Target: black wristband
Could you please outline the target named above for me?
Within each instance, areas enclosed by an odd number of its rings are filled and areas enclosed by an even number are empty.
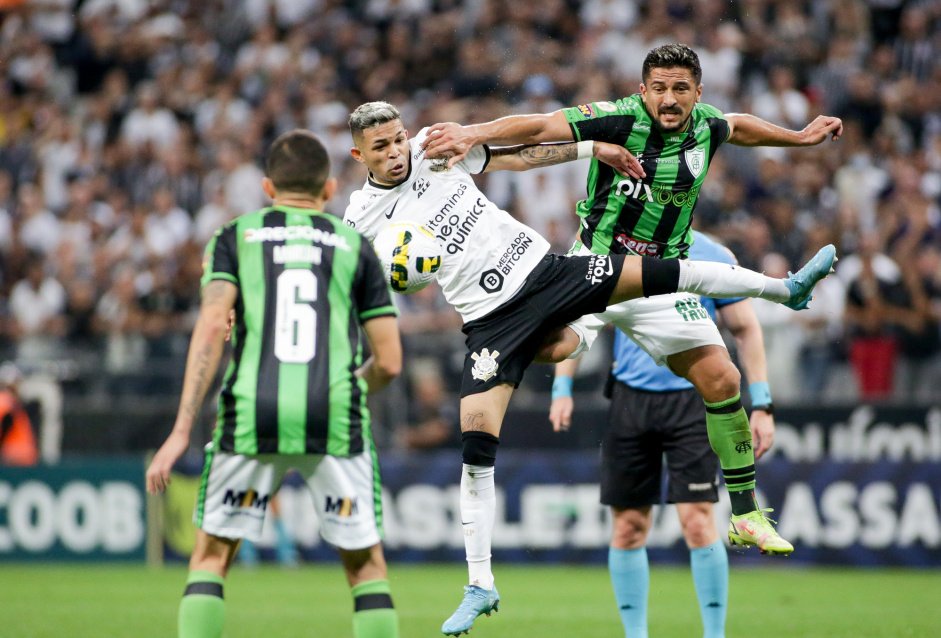
[[[762,405],[752,405],[752,411],[762,411],[766,412],[770,415],[774,415],[774,408],[773,403],[770,403]]]

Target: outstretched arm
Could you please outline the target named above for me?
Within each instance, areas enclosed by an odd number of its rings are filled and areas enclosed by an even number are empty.
[[[429,157],[451,157],[450,165],[463,158],[473,145],[487,144],[496,145],[538,144],[548,142],[566,142],[574,140],[573,133],[561,110],[546,114],[514,115],[479,124],[465,126],[452,122],[435,124],[429,128],[423,145]]]
[[[203,287],[199,314],[191,339],[185,370],[181,398],[173,430],[154,457],[146,474],[146,486],[150,493],[162,492],[166,487],[172,467],[188,447],[193,426],[198,416],[206,395],[214,380],[224,348],[224,344],[229,330],[229,315],[237,300],[238,288],[230,282],[219,280],[212,280]]]
[[[501,170],[522,171],[593,157],[611,166],[621,175],[627,175],[632,167],[631,160],[637,161],[623,146],[597,141],[583,141],[585,142],[554,143],[512,146],[491,148],[491,157],[485,172]]]
[[[742,146],[776,146],[785,147],[818,145],[829,137],[834,141],[838,140],[843,131],[842,121],[836,117],[820,115],[800,131],[795,131],[778,126],[750,114],[725,114],[730,128],[728,142]]]

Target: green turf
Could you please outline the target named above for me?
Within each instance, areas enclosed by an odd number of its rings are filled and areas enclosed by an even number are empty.
[[[941,636],[941,601],[938,572],[928,571],[806,569],[801,568],[733,569],[728,636],[857,638]],[[0,634],[3,638],[168,637],[175,635],[176,610],[185,575],[183,568],[148,569],[134,566],[38,566],[0,565]],[[351,601],[338,564],[307,565],[295,570],[234,568],[226,587],[228,638],[350,637]],[[497,571],[503,603],[498,615],[480,619],[472,634],[476,638],[532,636],[610,638],[622,636],[605,570],[599,567],[501,567]],[[400,613],[403,638],[439,635],[437,627],[459,601],[465,570],[456,566],[392,566],[393,595]],[[658,638],[701,636],[694,594],[688,570],[653,566],[651,589],[650,635]]]

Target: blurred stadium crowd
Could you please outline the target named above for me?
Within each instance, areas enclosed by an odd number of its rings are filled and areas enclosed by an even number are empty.
[[[842,256],[837,274],[820,285],[812,310],[800,313],[756,302],[765,330],[776,402],[933,399],[941,367],[941,2],[886,0],[699,0],[503,2],[484,0],[4,0],[0,38],[0,322],[3,357],[33,368],[56,365],[86,389],[174,394],[197,301],[202,248],[216,227],[234,216],[266,205],[259,165],[267,144],[284,130],[306,126],[327,143],[342,190],[328,210],[341,215],[349,192],[363,184],[364,172],[350,157],[346,116],[360,102],[383,99],[398,104],[413,131],[439,120],[480,121],[515,112],[537,112],[636,93],[645,51],[663,42],[678,41],[694,45],[703,63],[704,100],[728,112],[745,111],[797,130],[819,113],[841,116],[846,128],[841,142],[800,150],[724,148],[716,157],[697,209],[698,227],[721,238],[747,267],[784,274],[825,242],[836,242]],[[434,289],[400,300],[409,356],[433,363],[411,366],[414,422],[450,419],[441,413],[454,356],[461,353],[460,320]],[[488,175],[486,190],[496,202],[546,235],[559,251],[567,250],[576,229],[573,203],[583,195],[587,165],[570,164],[532,173]],[[413,431],[403,433],[405,445],[420,445],[445,434]]]

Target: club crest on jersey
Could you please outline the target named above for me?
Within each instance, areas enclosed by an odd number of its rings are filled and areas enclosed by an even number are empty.
[[[694,177],[699,177],[705,166],[705,149],[701,148],[696,148],[685,151],[686,164]]]
[[[471,357],[475,362],[471,372],[474,379],[481,381],[486,381],[493,377],[497,372],[499,365],[496,360],[500,353],[495,350],[491,353],[488,348],[483,348],[480,353],[472,353]]]

